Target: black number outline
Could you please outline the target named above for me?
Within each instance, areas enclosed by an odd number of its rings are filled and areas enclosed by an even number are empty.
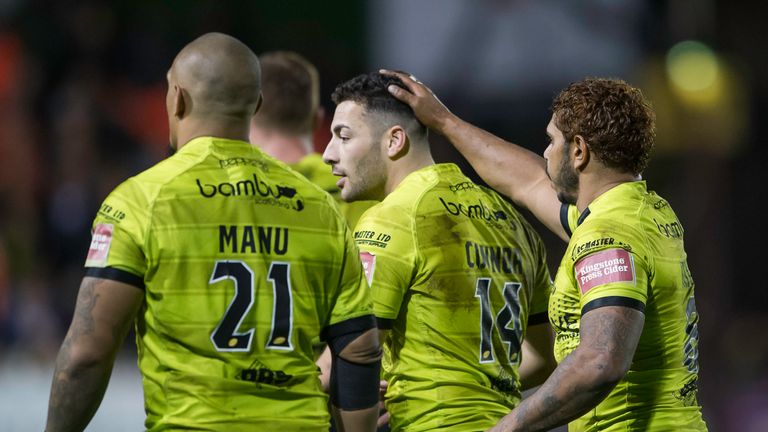
[[[684,359],[683,364],[690,373],[698,373],[699,369],[698,359],[699,357],[699,338],[698,323],[699,319],[694,297],[690,296],[686,303],[686,326],[685,330],[686,336],[684,341],[683,356]]]
[[[214,284],[230,278],[233,282],[235,292],[230,304],[216,327],[210,335],[211,342],[216,350],[222,352],[247,352],[251,350],[252,342],[255,329],[251,328],[244,332],[237,332],[243,321],[252,308],[255,301],[255,294],[254,273],[245,262],[237,260],[221,260],[216,262],[208,284]],[[290,351],[294,349],[292,342],[293,320],[293,303],[290,276],[290,263],[286,262],[275,261],[270,264],[267,280],[272,284],[273,302],[270,336],[266,345],[267,349]]]
[[[269,340],[266,346],[267,348],[281,350],[293,350],[292,340],[293,320],[293,315],[291,312],[293,309],[292,292],[290,280],[290,263],[286,262],[275,261],[271,263],[268,275],[268,280],[272,283],[273,291],[273,305],[272,322]],[[283,337],[283,342],[275,341]]]
[[[503,289],[503,296],[505,300],[505,305],[496,317],[496,326],[499,331],[502,342],[507,345],[507,356],[510,362],[516,362],[522,347],[522,327],[520,317],[520,308],[519,293],[523,283],[515,282],[505,282]],[[510,322],[514,327],[509,329]]]
[[[209,284],[213,284],[228,279],[232,279],[235,291],[233,298],[218,325],[211,334],[210,338],[217,351],[226,352],[250,352],[254,331],[253,327],[244,333],[236,333],[254,303],[254,276],[252,270],[242,261],[221,260],[216,262]],[[229,346],[234,339],[235,346]],[[247,277],[242,271],[247,272]],[[247,305],[243,306],[244,301]]]
[[[494,323],[494,317],[491,310],[489,290],[491,282],[491,278],[477,278],[475,297],[479,297],[481,314],[480,325],[479,363],[483,364],[495,362],[495,358],[492,345],[492,334]]]
[[[505,282],[502,293],[505,303],[504,307],[494,316],[490,305],[490,287],[492,280],[488,278],[477,278],[475,296],[480,299],[480,330],[479,363],[483,364],[494,363],[496,360],[492,344],[492,337],[493,329],[496,328],[502,341],[507,346],[507,358],[510,363],[518,361],[519,356],[522,346],[522,328],[520,316],[519,292],[523,285],[519,282]],[[514,328],[508,327],[511,322]]]

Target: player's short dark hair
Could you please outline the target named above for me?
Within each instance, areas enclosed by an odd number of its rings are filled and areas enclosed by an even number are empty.
[[[381,74],[376,72],[362,74],[338,85],[333,92],[331,96],[332,101],[337,105],[348,100],[360,104],[369,112],[390,114],[402,121],[410,134],[417,134],[416,138],[426,138],[427,130],[425,126],[418,121],[411,107],[392,96],[387,89],[389,85],[397,85],[404,88],[402,81],[397,77]]]
[[[570,85],[555,98],[552,105],[552,110],[557,128],[562,132],[568,143],[577,135],[581,135],[599,160],[607,166],[637,175],[646,168],[655,139],[655,115],[649,103],[643,96],[640,90],[619,79],[588,78]]]
[[[255,124],[293,134],[300,134],[312,131],[315,119],[315,115],[319,106],[319,75],[315,66],[304,57],[294,52],[284,51],[275,51],[265,53],[259,56],[261,64],[263,104],[254,117]]]

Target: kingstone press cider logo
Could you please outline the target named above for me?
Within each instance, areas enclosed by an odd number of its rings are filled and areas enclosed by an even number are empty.
[[[614,248],[593,253],[579,260],[574,266],[574,274],[582,294],[586,294],[590,290],[598,286],[610,283],[617,283],[621,282],[634,284],[635,278],[634,262],[630,253],[624,249],[618,248]]]
[[[106,265],[113,234],[114,225],[112,224],[99,223],[93,228],[92,239],[86,260],[86,266],[102,267]]]
[[[275,206],[298,211],[303,210],[304,205],[295,188],[287,186],[269,184],[263,180],[259,179],[257,175],[253,173],[251,178],[243,179],[235,182],[203,183],[200,179],[196,179],[196,184],[200,194],[206,198],[212,198],[219,196],[224,198],[246,196],[254,196],[256,204],[262,204]]]

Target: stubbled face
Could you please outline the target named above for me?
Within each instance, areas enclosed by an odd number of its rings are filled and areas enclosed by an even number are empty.
[[[381,200],[384,196],[384,188],[387,178],[387,173],[382,152],[382,133],[377,132],[376,123],[376,115],[366,112],[363,106],[353,101],[345,101],[337,105],[331,127],[332,137],[323,155],[324,162],[332,166],[333,174],[340,177],[336,185],[341,189],[341,196],[343,200],[348,202],[362,200]]]
[[[577,170],[573,167],[570,154],[570,145],[566,142],[562,132],[555,126],[555,117],[553,115],[547,127],[547,134],[549,138],[549,143],[543,155],[547,163],[546,170],[548,176],[552,182],[560,201],[567,204],[575,204],[577,199],[579,187],[579,179]]]

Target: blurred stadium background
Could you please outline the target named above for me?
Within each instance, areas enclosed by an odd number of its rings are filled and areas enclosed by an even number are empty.
[[[322,103],[330,115],[334,108],[328,97],[336,84],[362,72],[384,67],[408,70],[425,82],[460,116],[501,136],[542,152],[551,98],[568,83],[588,76],[616,76],[638,85],[653,102],[658,116],[658,145],[645,176],[651,187],[670,200],[685,227],[690,267],[695,278],[700,316],[700,398],[711,431],[768,431],[768,293],[768,284],[763,276],[765,235],[762,219],[767,181],[765,133],[768,105],[768,34],[760,3],[705,0],[644,1],[640,0],[484,0],[194,1],[0,0],[0,417],[5,431],[43,430],[53,360],[70,320],[88,243],[90,223],[101,200],[119,182],[159,161],[166,154],[165,74],[177,50],[203,32],[222,31],[240,38],[257,53],[284,48],[301,52],[319,67],[322,85]],[[126,342],[103,405],[89,430],[141,430],[143,422],[142,396],[132,340]],[[468,164],[438,137],[431,137],[439,161],[456,161],[471,174]],[[553,270],[564,246],[543,230]],[[317,149],[322,149],[329,135],[325,131],[317,136]]]

